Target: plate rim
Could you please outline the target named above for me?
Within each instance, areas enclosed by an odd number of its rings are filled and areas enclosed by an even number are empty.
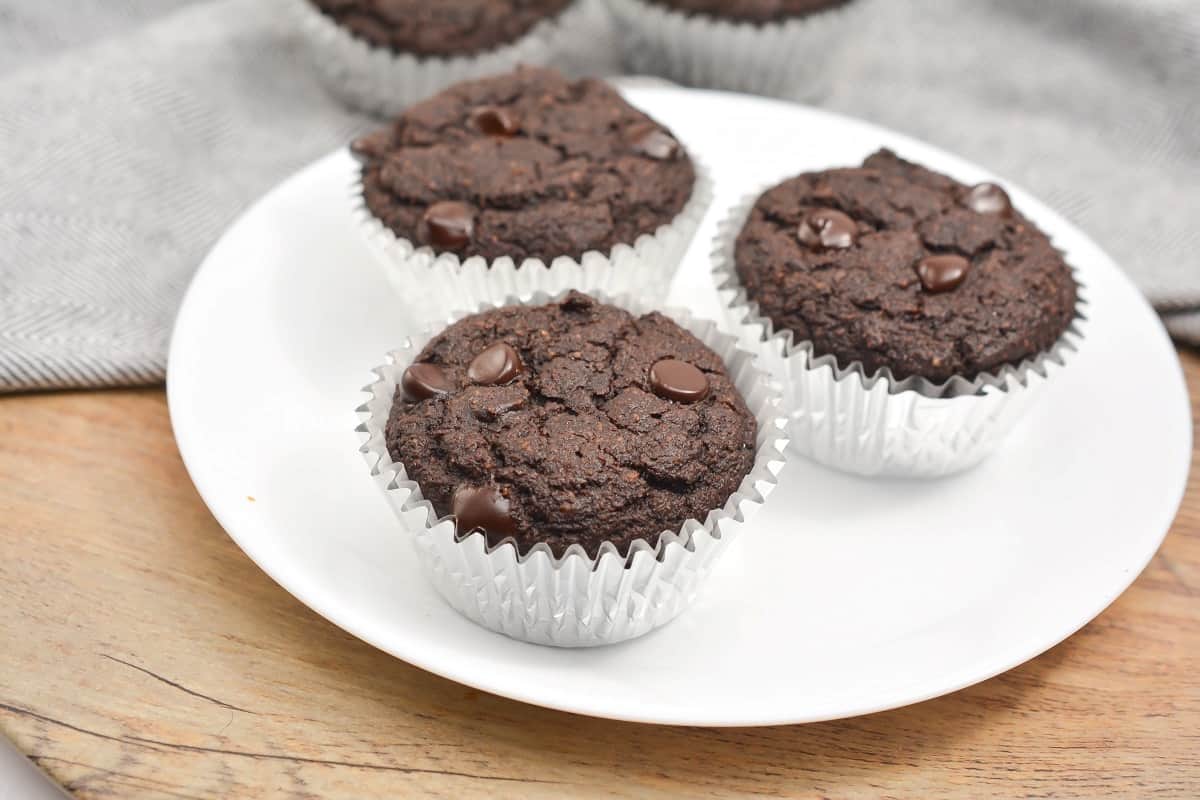
[[[708,727],[752,727],[819,722],[887,711],[947,695],[997,676],[1047,652],[1091,623],[1133,584],[1155,556],[1169,532],[1186,491],[1190,471],[1193,435],[1186,379],[1169,335],[1148,301],[1114,259],[1083,230],[1042,201],[1038,204],[1055,218],[1056,225],[1068,228],[1106,261],[1126,292],[1154,318],[1155,347],[1163,346],[1174,356],[1172,377],[1181,390],[1182,411],[1187,421],[1181,478],[1171,503],[1166,504],[1152,527],[1161,531],[1139,565],[1114,583],[1115,588],[1083,620],[1060,635],[1032,638],[1004,648],[1015,655],[985,668],[963,667],[949,680],[925,682],[939,686],[900,694],[881,702],[867,702],[832,713],[802,715],[782,713],[776,717],[757,715],[750,718],[681,713],[670,717],[614,712],[581,696],[575,703],[552,702],[534,691],[480,679],[478,671],[422,656],[422,647],[400,648],[383,642],[351,618],[313,596],[286,575],[279,573],[257,548],[252,537],[237,534],[199,466],[201,459],[189,431],[181,430],[179,420],[188,401],[179,389],[174,366],[187,346],[187,328],[194,297],[201,291],[221,252],[240,229],[264,207],[329,161],[344,155],[344,148],[339,148],[296,170],[248,205],[225,230],[209,250],[189,282],[171,330],[166,383],[168,410],[172,429],[185,469],[210,513],[233,542],[271,579],[311,610],[362,641],[413,666],[466,686],[521,702],[558,711],[627,722]],[[1038,198],[1018,184],[994,175],[983,166],[924,141],[884,126],[836,112],[783,100],[723,91],[666,86],[628,86],[620,89],[633,100],[656,93],[712,96],[762,104],[824,117],[840,125],[851,125],[867,133],[882,134],[888,141],[935,154],[939,160],[984,173],[1027,196]]]

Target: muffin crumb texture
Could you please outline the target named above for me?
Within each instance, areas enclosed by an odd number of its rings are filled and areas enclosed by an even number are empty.
[[[607,255],[618,244],[633,245],[639,237],[673,221],[689,200],[696,179],[692,162],[671,132],[628,104],[609,84],[598,80],[570,81],[554,70],[526,67],[505,75],[461,83],[407,110],[395,123],[355,142],[351,149],[362,163],[363,194],[367,210],[399,236],[437,251],[494,259],[509,255],[518,263],[532,257],[548,262],[563,255],[578,259],[591,249]]]
[[[1074,320],[1077,288],[1070,269],[1046,235],[1013,208],[1004,189],[989,183],[969,187],[883,150],[867,158],[861,167],[802,174],[777,185],[759,197],[735,243],[735,269],[748,297],[779,330],[791,330],[798,341],[810,340],[817,356],[834,355],[841,367],[860,361],[868,376],[885,367],[899,380],[917,375],[938,383],[957,375],[970,380],[1050,350]]]
[[[687,519],[705,520],[710,511],[722,507],[753,467],[757,424],[716,353],[671,320],[657,312],[638,317],[575,291],[552,304],[493,309],[459,320],[429,342],[405,373],[385,429],[390,457],[404,465],[439,515],[457,514],[460,532],[482,528],[493,545],[512,536],[522,553],[542,541],[558,556],[575,543],[594,557],[605,541],[624,553],[636,538],[656,546],[660,532],[679,529]]]

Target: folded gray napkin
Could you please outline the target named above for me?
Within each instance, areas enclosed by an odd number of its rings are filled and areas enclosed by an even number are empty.
[[[284,0],[0,0],[0,319],[0,391],[153,383],[162,380],[171,321],[194,268],[227,224],[253,200],[296,168],[340,145],[370,123],[343,108],[321,89],[300,51]],[[1027,186],[1094,236],[1133,275],[1179,339],[1200,345],[1200,3],[1190,0],[1000,0],[859,0],[879,7],[850,37],[835,64],[826,106],[885,124],[953,150]],[[608,26],[597,23],[595,70],[613,70]]]

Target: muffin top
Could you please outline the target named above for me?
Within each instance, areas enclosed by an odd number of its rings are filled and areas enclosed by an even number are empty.
[[[798,340],[810,340],[817,355],[834,355],[841,367],[860,361],[868,375],[887,367],[898,380],[918,375],[937,383],[958,375],[970,380],[1048,350],[1074,319],[1077,288],[1069,267],[1045,235],[1013,208],[1005,191],[992,183],[970,187],[882,150],[868,157],[861,167],[802,174],[773,187],[758,199],[736,241],[735,268],[748,296],[778,330],[791,329]]]
[[[688,518],[703,521],[711,510],[722,507],[754,465],[756,422],[716,353],[659,312],[638,317],[575,291],[548,305],[504,307],[464,318],[434,337],[405,372],[385,429],[389,455],[405,467],[439,515],[456,514],[460,533],[482,528],[492,546],[511,536],[522,553],[542,541],[558,556],[574,543],[594,557],[604,542],[612,542],[622,554],[639,537],[654,546],[663,530],[677,530]]]
[[[409,109],[392,124],[354,142],[351,150],[362,163],[363,195],[368,210],[399,236],[437,251],[469,256],[553,259],[565,255],[578,259],[589,250],[607,253],[617,244],[630,244],[674,219],[690,198],[695,180],[694,164],[670,131],[624,101],[612,87],[599,80],[570,81],[555,70],[525,67],[510,73],[456,85]]]
[[[805,16],[846,4],[851,0],[648,0],[653,4],[692,14],[703,15],[740,22],[761,24]]]
[[[310,0],[319,9],[364,42],[400,53],[409,53],[421,56],[462,56],[480,53],[511,43],[530,31],[537,23],[561,13],[572,0]]]

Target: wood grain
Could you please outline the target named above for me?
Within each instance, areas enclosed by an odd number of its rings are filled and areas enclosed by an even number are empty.
[[[633,725],[572,716],[489,696],[422,672],[358,642],[305,608],[259,571],[219,528],[191,486],[172,441],[163,392],[150,390],[9,397],[0,402],[0,730],[80,798],[385,797],[719,797],[745,795],[854,798],[929,797],[1199,797],[1200,793],[1200,473],[1193,469],[1187,496],[1165,545],[1136,584],[1090,626],[1050,652],[996,679],[922,705],[851,720],[803,726],[711,730]],[[1183,355],[1196,418],[1200,418],[1200,356]]]

